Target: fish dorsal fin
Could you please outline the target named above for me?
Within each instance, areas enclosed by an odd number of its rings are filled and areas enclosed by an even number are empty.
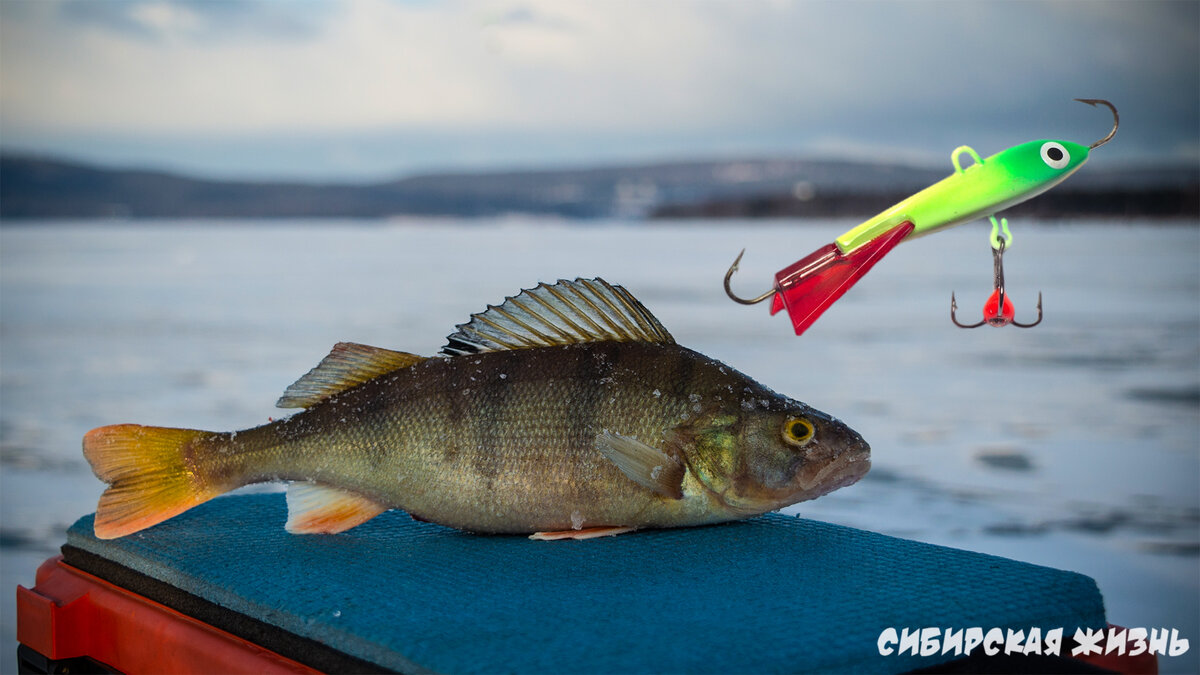
[[[674,344],[674,339],[656,318],[627,290],[598,278],[592,279],[560,280],[552,286],[544,283],[508,298],[499,306],[488,306],[486,311],[473,315],[468,323],[459,325],[441,352],[452,356],[484,352],[600,342],[641,342]]]
[[[337,488],[317,483],[305,482],[294,482],[288,485],[286,499],[288,510],[288,519],[284,528],[291,534],[334,534],[350,529],[386,511],[389,507],[363,496]]]
[[[276,405],[281,408],[307,408],[331,396],[386,373],[410,366],[425,359],[417,355],[354,343],[340,342],[335,345],[329,354],[314,368],[288,387]]]

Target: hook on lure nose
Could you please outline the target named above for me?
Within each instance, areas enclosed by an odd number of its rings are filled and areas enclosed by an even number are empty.
[[[955,295],[952,291],[951,308],[951,321],[960,328],[976,328],[985,324],[997,327],[1005,326],[1010,324],[1022,328],[1031,328],[1040,324],[1043,318],[1042,295],[1039,291],[1037,307],[1038,317],[1034,322],[1026,324],[1015,320],[1015,308],[1005,291],[1002,258],[1006,243],[1004,239],[1000,239],[998,248],[993,248],[994,266],[994,291],[985,303],[983,310],[983,319],[975,324],[962,324],[956,317],[957,304]]]
[[[777,292],[774,288],[761,295],[751,299],[742,298],[734,294],[731,288],[731,279],[733,275],[738,269],[739,264],[746,250],[742,249],[726,273],[724,279],[724,288],[729,298],[738,303],[745,305],[752,305],[757,304],[770,298]]]
[[[1110,109],[1114,118],[1114,124],[1111,130],[1107,136],[1094,143],[1089,146],[1089,150],[1094,149],[1108,142],[1114,137],[1119,125],[1119,115],[1117,110],[1111,102],[1101,99],[1086,99],[1078,98],[1074,100],[1088,104],[1092,106],[1103,105]]]

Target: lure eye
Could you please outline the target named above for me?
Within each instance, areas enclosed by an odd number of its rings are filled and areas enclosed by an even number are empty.
[[[1042,160],[1050,167],[1054,169],[1063,169],[1070,163],[1070,156],[1066,149],[1062,144],[1052,141],[1048,141],[1041,146],[1040,152]]]
[[[813,424],[806,419],[798,417],[791,417],[786,420],[783,425],[782,432],[783,440],[788,444],[797,447],[802,447],[808,444],[812,440],[815,435],[815,429]]]

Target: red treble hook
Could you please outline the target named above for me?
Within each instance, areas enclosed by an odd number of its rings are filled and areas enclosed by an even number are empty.
[[[1011,300],[1007,297],[1004,286],[1004,278],[1002,258],[1006,245],[1005,238],[998,238],[999,244],[998,248],[993,248],[994,266],[994,291],[985,303],[983,310],[983,318],[980,322],[968,325],[960,323],[956,317],[957,304],[955,296],[952,291],[951,314],[952,323],[961,328],[976,328],[985,324],[996,327],[1000,327],[1010,324],[1022,328],[1030,328],[1039,324],[1043,319],[1042,304],[1042,296],[1040,290],[1037,304],[1038,316],[1037,320],[1029,324],[1025,324],[1015,321],[1015,309]]]

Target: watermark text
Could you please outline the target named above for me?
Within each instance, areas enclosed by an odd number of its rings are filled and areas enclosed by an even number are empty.
[[[1074,657],[1111,654],[1137,656],[1147,653],[1174,657],[1185,654],[1189,649],[1189,639],[1180,636],[1177,629],[1157,628],[1138,628],[1076,629],[1064,648],[1064,628],[1055,628],[1044,631],[1036,626],[1027,630],[975,627],[960,629],[929,627],[896,629],[889,627],[881,632],[876,643],[880,656],[909,655],[926,657],[938,655],[963,656],[981,647],[988,656],[1015,654]]]

